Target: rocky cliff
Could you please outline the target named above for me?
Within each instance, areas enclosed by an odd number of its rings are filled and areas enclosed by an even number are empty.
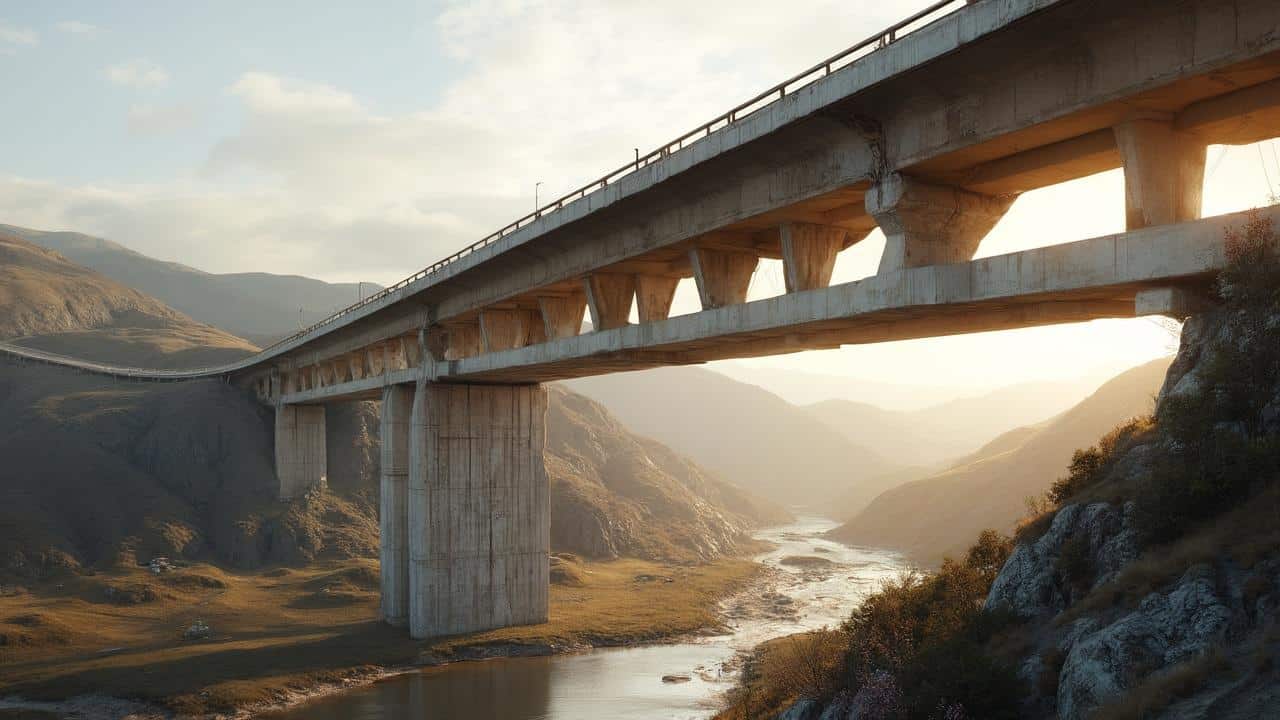
[[[1280,717],[1280,363],[1280,240],[1269,225],[1256,219],[1226,238],[1228,264],[1218,281],[1212,308],[1184,323],[1179,351],[1167,372],[1152,415],[1128,421],[1072,455],[1065,473],[1049,484],[1041,513],[1020,524],[1014,545],[986,532],[962,561],[945,561],[937,572],[887,585],[856,610],[844,627],[826,640],[839,660],[818,668],[805,684],[778,687],[750,679],[794,720],[1036,718],[1121,720],[1244,719]],[[749,692],[738,691],[733,715]]]

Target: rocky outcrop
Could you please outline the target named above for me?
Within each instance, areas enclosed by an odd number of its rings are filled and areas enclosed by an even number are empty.
[[[1080,618],[1067,632],[1067,655],[1059,676],[1056,701],[1058,714],[1062,720],[1080,720],[1105,702],[1116,698],[1132,687],[1136,676],[1146,674],[1145,669],[1171,667],[1188,660],[1206,655],[1224,639],[1235,614],[1230,598],[1218,594],[1211,567],[1202,565],[1191,568],[1168,592],[1150,594],[1142,600],[1137,610],[1124,615],[1104,626],[1095,618]]]
[[[1107,582],[1138,555],[1137,535],[1133,525],[1134,505],[1128,502],[1122,509],[1107,503],[1093,503],[1086,505],[1068,505],[1057,512],[1045,534],[1033,542],[1018,545],[994,582],[985,605],[988,610],[1003,608],[1025,618],[1054,614],[1066,609],[1074,595],[1081,595]],[[1069,541],[1080,542],[1085,566],[1089,568],[1092,578],[1086,586],[1073,585],[1064,575],[1060,566],[1065,547]]]
[[[1280,558],[1258,549],[1267,559],[1241,566],[1227,547],[1213,549],[1223,536],[1206,527],[1198,552],[1186,554],[1199,559],[1180,568],[1165,557],[1169,547],[1142,548],[1134,502],[1117,505],[1100,502],[1068,505],[1059,509],[1041,535],[1017,546],[992,585],[984,607],[1011,611],[1022,619],[1033,642],[1018,672],[1030,690],[1026,713],[1039,716],[1053,714],[1062,720],[1081,720],[1138,688],[1198,673],[1193,697],[1164,705],[1146,717],[1225,717],[1232,706],[1261,707],[1277,679],[1263,680],[1249,673],[1229,683],[1210,679],[1216,658],[1273,653],[1275,640],[1266,629],[1275,626],[1280,584]],[[1161,390],[1159,402],[1207,393],[1214,348],[1233,341],[1229,325],[1219,313],[1190,319],[1184,327],[1182,345]],[[1103,481],[1135,487],[1152,475],[1159,444],[1172,442],[1159,432],[1116,457]],[[1122,574],[1140,559],[1147,564],[1134,573]],[[1280,394],[1264,407],[1280,407]],[[1142,559],[1144,549],[1154,556]]]

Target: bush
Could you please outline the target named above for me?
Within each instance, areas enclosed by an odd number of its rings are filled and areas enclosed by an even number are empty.
[[[1060,506],[1084,490],[1097,484],[1103,480],[1116,460],[1145,437],[1154,426],[1154,419],[1151,415],[1131,419],[1115,428],[1102,437],[1095,446],[1074,452],[1069,465],[1067,477],[1056,480],[1050,488],[1049,497],[1054,504]]]
[[[1155,465],[1155,471],[1139,490],[1139,525],[1146,541],[1166,543],[1193,525],[1215,516],[1243,502],[1280,478],[1280,438],[1266,430],[1263,410],[1280,389],[1280,344],[1277,340],[1277,323],[1280,316],[1280,246],[1270,223],[1254,215],[1240,231],[1231,231],[1226,238],[1227,264],[1218,281],[1218,291],[1224,303],[1220,311],[1226,340],[1206,349],[1197,369],[1201,390],[1197,393],[1164,398],[1157,417],[1165,443]]]
[[[1018,699],[1023,691],[1012,667],[987,652],[986,643],[1012,621],[1005,613],[983,613],[982,605],[994,579],[1012,549],[1012,540],[996,532],[984,531],[961,563],[948,558],[935,574],[908,573],[887,584],[854,611],[843,627],[848,637],[844,684],[854,692],[882,681],[886,675],[895,679],[901,691],[902,712],[892,717],[925,719],[949,715],[998,719],[1018,717]]]

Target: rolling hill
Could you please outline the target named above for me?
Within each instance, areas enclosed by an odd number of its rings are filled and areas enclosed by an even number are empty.
[[[718,474],[751,491],[785,504],[820,509],[836,495],[870,498],[884,488],[875,480],[895,469],[895,463],[861,445],[850,441],[845,435],[767,391],[700,367],[674,367],[566,381],[565,385],[607,406],[629,427],[691,457]]]
[[[257,351],[251,343],[216,328],[200,323],[147,295],[73,263],[58,253],[40,247],[0,230],[0,338],[21,345],[94,360],[168,368],[197,366],[233,360]]]
[[[271,445],[271,412],[239,388],[212,380],[170,384],[122,383],[57,367],[0,359],[0,575],[37,576],[66,567],[131,564],[161,555],[215,561],[235,568],[377,555],[379,466],[377,405],[369,402],[338,404],[328,410],[328,487],[287,503],[277,502]],[[552,547],[592,557],[636,557],[686,562],[712,559],[751,548],[750,529],[790,517],[780,507],[756,498],[656,442],[633,434],[598,404],[553,385],[546,458],[552,493]],[[211,361],[253,350],[245,341],[194,321],[157,300],[15,237],[0,236],[0,333],[25,344],[126,364],[169,366]]]
[[[1049,420],[1001,435],[948,470],[887,490],[841,526],[831,532],[832,537],[847,543],[891,547],[907,552],[919,562],[934,565],[944,554],[960,552],[982,529],[993,528],[1008,532],[1025,513],[1025,498],[1043,493],[1055,479],[1064,474],[1073,451],[1093,444],[1099,436],[1126,419],[1148,413],[1172,358],[1162,358],[1128,370],[1112,379],[1073,408]]]
[[[381,289],[373,283],[329,283],[301,276],[258,273],[213,274],[177,263],[158,260],[131,250],[113,241],[74,232],[44,231],[0,224],[0,232],[57,252],[73,262],[150,296],[193,318],[264,346],[357,301],[362,290],[365,295]]]

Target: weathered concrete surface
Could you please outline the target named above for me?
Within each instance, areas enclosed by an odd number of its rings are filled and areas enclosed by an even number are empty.
[[[297,497],[313,487],[323,485],[326,481],[327,472],[325,410],[324,406],[308,406],[284,404],[275,409],[275,461],[279,483],[279,496],[282,500]]]
[[[1205,142],[1193,134],[1175,129],[1172,116],[1126,120],[1113,128],[1124,165],[1126,201],[1126,227],[1132,229],[1196,219],[1200,218],[1207,146]]]
[[[751,278],[758,265],[759,258],[756,254],[703,247],[696,247],[688,251],[703,310],[741,304],[745,301]]]
[[[384,621],[392,625],[401,626],[407,624],[409,601],[408,505],[409,452],[412,409],[415,389],[413,385],[391,385],[383,390],[380,421],[381,475],[379,524],[380,533],[381,611]]]
[[[636,308],[639,322],[644,323],[660,320],[664,320],[668,317],[670,310],[679,281],[676,277],[645,275],[637,275],[635,281]]]
[[[590,275],[583,281],[593,329],[600,330],[614,329],[628,324],[635,291],[635,279],[633,275],[620,273],[600,273]]]
[[[848,245],[849,231],[843,227],[818,225],[810,223],[783,223],[780,228],[780,242],[783,259],[785,288],[787,292],[796,292],[823,288],[829,285],[837,255]]]
[[[1213,274],[1225,265],[1223,235],[1227,228],[1242,226],[1245,212],[1196,221],[1156,227],[950,265],[914,268],[829,287],[674,317],[666,320],[574,336],[506,352],[486,354],[434,365],[431,376],[456,382],[539,382],[619,371],[932,336],[958,334],[1162,312],[1150,295],[1140,311],[1136,303],[1140,291],[1178,287],[1198,294],[1208,288]],[[385,383],[413,382],[422,371],[414,369],[340,385],[285,394],[286,402],[318,402],[346,398],[377,397]],[[1280,205],[1260,211],[1280,227]]]
[[[539,306],[544,324],[544,334],[549,340],[578,335],[582,327],[586,308],[586,292],[573,292],[564,296],[539,296]]]
[[[546,621],[548,612],[550,520],[549,489],[544,466],[546,391],[539,385],[493,386],[438,384],[424,381],[417,384],[412,415],[409,486],[409,628],[415,639]]]
[[[972,192],[955,187],[945,187],[895,173],[884,178],[866,193],[865,202],[867,212],[874,217],[885,235],[886,243],[879,267],[881,274],[910,268],[966,262],[973,257],[981,241],[1004,215],[1014,200],[1013,196],[996,197]]]

